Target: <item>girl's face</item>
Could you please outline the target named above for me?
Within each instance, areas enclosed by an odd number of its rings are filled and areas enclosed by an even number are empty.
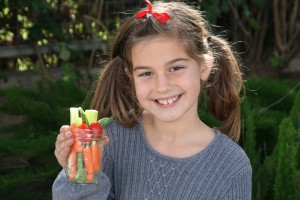
[[[131,52],[133,68],[133,76],[137,98],[141,106],[156,119],[167,122],[178,120],[187,119],[191,117],[198,117],[197,110],[198,99],[200,91],[201,67],[195,60],[188,56],[182,43],[178,39],[170,38],[159,36],[144,41],[141,41],[134,45]]]

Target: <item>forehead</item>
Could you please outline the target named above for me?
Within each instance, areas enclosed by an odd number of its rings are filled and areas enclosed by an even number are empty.
[[[161,36],[156,36],[138,42],[131,48],[131,52],[132,62],[133,66],[138,65],[147,64],[147,63],[151,64],[167,62],[171,60],[175,59],[179,57],[188,57],[188,56],[185,49],[184,43],[179,39],[171,37]]]

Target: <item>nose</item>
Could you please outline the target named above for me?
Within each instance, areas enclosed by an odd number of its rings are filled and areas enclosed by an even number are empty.
[[[170,80],[166,74],[160,74],[162,75],[158,75],[156,79],[156,88],[157,92],[162,93],[163,93],[169,90],[169,89],[171,85],[171,84]]]

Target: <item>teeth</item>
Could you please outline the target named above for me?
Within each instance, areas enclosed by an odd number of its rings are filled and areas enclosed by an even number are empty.
[[[168,101],[164,100],[158,100],[159,103],[164,105],[168,105]]]
[[[177,97],[173,97],[172,99],[164,100],[157,100],[158,103],[165,105],[171,104],[178,99],[178,95]]]

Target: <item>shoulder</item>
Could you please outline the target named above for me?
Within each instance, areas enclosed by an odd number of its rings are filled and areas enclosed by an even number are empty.
[[[105,129],[105,134],[109,137],[110,141],[110,143],[113,142],[119,141],[124,141],[132,139],[136,137],[138,137],[142,134],[140,134],[141,130],[142,127],[138,123],[133,127],[129,128],[125,127],[118,123],[114,121],[113,120]]]
[[[137,123],[134,127],[130,128],[125,127],[116,122],[111,122],[105,129],[105,133],[108,137],[109,139],[109,143],[105,146],[104,151],[104,158],[107,153],[107,158],[108,156],[110,160],[115,160],[112,162],[122,162],[124,157],[129,157],[133,155],[135,153],[139,151],[144,147],[145,143],[143,139],[142,130],[143,130],[141,124]]]
[[[224,167],[228,167],[229,171],[228,171],[230,175],[234,176],[238,174],[243,173],[246,171],[252,173],[252,169],[249,158],[248,157],[246,153],[239,144],[238,144],[232,140],[227,136],[218,131],[216,131],[217,133],[217,137],[215,143],[217,151],[216,152],[220,157],[223,164],[222,166]]]

